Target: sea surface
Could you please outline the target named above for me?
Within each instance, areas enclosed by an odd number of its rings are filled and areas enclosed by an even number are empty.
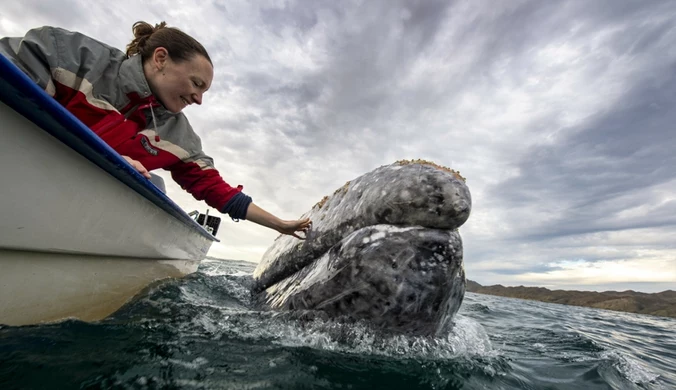
[[[170,280],[154,285],[108,319],[95,323],[72,320],[47,325],[16,327],[0,326],[0,389],[356,389],[676,389],[676,320],[672,319],[520,300],[467,293],[452,331],[440,338],[408,337],[382,334],[361,323],[338,323],[307,313],[273,313],[253,310],[249,292],[253,267],[251,263],[231,261],[205,261],[197,273],[179,280]]]

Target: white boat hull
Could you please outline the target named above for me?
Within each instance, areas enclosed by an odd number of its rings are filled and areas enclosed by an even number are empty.
[[[111,257],[98,257],[64,254],[53,254],[36,252],[0,250],[0,323],[8,325],[23,325],[62,320],[68,318],[75,318],[85,321],[96,321],[109,316],[154,281],[175,277],[180,277],[196,271],[201,261],[196,260],[157,260]]]

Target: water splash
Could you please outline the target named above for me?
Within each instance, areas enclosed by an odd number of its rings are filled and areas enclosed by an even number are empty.
[[[653,372],[647,367],[639,361],[619,352],[613,350],[609,350],[601,353],[599,357],[604,360],[608,361],[621,377],[634,384],[641,385],[654,384],[659,377],[659,375]]]

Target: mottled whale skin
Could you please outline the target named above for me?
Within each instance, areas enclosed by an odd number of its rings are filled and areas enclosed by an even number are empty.
[[[376,225],[360,229],[347,236],[325,254],[301,270],[268,288],[258,296],[259,303],[266,308],[276,310],[318,310],[334,318],[347,317],[354,320],[365,320],[376,328],[397,333],[435,336],[444,331],[459,308],[465,292],[465,278],[462,260],[462,243],[459,233],[454,230],[442,230],[417,227],[400,227],[389,225]]]
[[[321,256],[345,237],[357,230],[367,226],[386,224],[401,226],[419,226],[437,229],[456,229],[469,218],[471,207],[470,192],[463,179],[456,173],[425,164],[407,164],[396,163],[378,168],[351,181],[304,215],[313,220],[313,227],[303,242],[291,236],[280,236],[266,252],[254,272],[255,289],[259,291],[276,283],[300,270]]]
[[[447,328],[462,302],[465,290],[462,241],[457,229],[469,218],[472,198],[464,181],[456,172],[431,164],[403,162],[381,167],[350,182],[315,206],[306,216],[313,220],[313,227],[303,242],[289,236],[280,236],[268,250],[254,272],[254,293],[261,309],[322,312],[331,317],[364,320],[376,327],[387,331],[420,335],[438,335]]]

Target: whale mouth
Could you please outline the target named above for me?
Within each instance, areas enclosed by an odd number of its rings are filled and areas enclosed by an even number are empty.
[[[315,261],[280,281],[273,284],[257,296],[258,303],[268,309],[286,311],[321,311],[333,318],[348,317],[357,320],[364,320],[376,328],[398,333],[434,335],[444,331],[459,308],[464,295],[465,283],[462,259],[462,244],[459,233],[455,231],[387,225],[374,225],[359,229],[346,237]]]

